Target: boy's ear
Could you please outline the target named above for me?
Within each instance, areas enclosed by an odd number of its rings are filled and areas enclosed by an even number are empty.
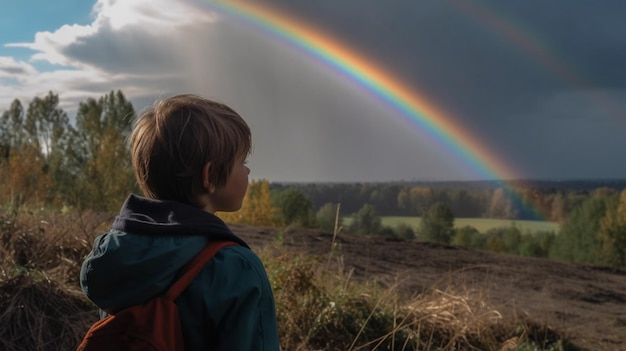
[[[209,177],[210,171],[210,167],[211,165],[209,161],[203,168],[202,171],[202,181],[203,187],[208,193],[212,193],[215,191],[215,187],[212,183],[211,185]]]

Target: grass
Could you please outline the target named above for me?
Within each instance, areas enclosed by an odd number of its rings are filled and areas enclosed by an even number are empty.
[[[345,269],[341,254],[333,256],[333,268],[329,270],[324,258],[296,254],[283,251],[276,255],[276,250],[260,252],[275,292],[281,344],[283,349],[301,351],[323,350],[327,351],[356,350],[430,351],[483,350],[534,350],[573,351],[580,350],[549,327],[526,319],[505,320],[498,308],[490,303],[484,291],[458,281],[451,272],[453,284],[442,278],[438,284],[417,295],[407,296],[401,293],[403,281],[398,276],[395,284],[383,286],[372,280],[358,281],[352,277],[352,271]]]
[[[275,294],[281,349],[298,351],[393,350],[451,351],[456,350],[578,350],[564,342],[564,338],[547,326],[521,319],[504,320],[499,310],[489,302],[481,290],[461,284],[435,286],[415,296],[401,294],[402,278],[398,277],[396,285],[388,286],[367,278],[356,281],[349,266],[345,267],[340,250],[329,249],[329,254],[318,257],[285,249],[278,240],[258,250],[266,268]],[[80,292],[76,278],[83,257],[90,251],[93,238],[109,225],[112,217],[93,214],[53,214],[26,212],[14,216],[0,213],[0,349],[8,351],[47,350],[72,350],[96,317],[96,308]]]
[[[545,221],[523,220],[492,219],[484,218],[455,218],[455,227],[460,228],[466,226],[471,226],[477,229],[479,232],[484,233],[491,229],[504,227],[517,226],[523,232],[553,231],[557,233],[560,227],[559,223]],[[386,216],[382,217],[383,226],[396,227],[398,224],[403,223],[408,225],[415,229],[420,227],[421,217],[411,216]],[[344,217],[343,222],[345,226],[349,225],[352,221],[352,217]]]

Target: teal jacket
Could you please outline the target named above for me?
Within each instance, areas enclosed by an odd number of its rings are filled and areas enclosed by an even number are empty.
[[[88,298],[102,310],[118,309],[142,303],[157,295],[163,294],[174,281],[180,269],[194,257],[211,240],[229,240],[238,242],[240,246],[231,246],[221,249],[176,301],[183,326],[186,350],[280,351],[273,294],[263,265],[258,256],[217,217],[194,207],[175,202],[152,200],[132,195],[127,200],[109,232],[96,238],[93,249],[83,263],[80,276],[81,287]]]

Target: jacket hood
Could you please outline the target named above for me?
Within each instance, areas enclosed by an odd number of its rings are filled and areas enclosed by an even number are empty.
[[[120,308],[144,302],[153,297],[164,292],[174,281],[180,269],[194,257],[210,241],[236,241],[240,246],[249,247],[242,239],[233,234],[223,221],[214,215],[192,206],[172,201],[159,201],[132,195],[125,202],[110,231],[96,238],[92,251],[83,262],[80,277],[80,281],[84,294],[102,309]]]
[[[166,235],[170,236],[181,235],[199,235],[208,236],[213,240],[236,240],[240,245],[247,246],[245,242],[234,235],[222,220],[212,214],[193,206],[174,201],[164,201],[145,198],[134,195],[130,195],[122,207],[112,226],[112,229],[124,232],[151,236]]]

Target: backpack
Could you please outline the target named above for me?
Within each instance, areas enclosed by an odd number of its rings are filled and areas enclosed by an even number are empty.
[[[76,351],[83,351],[115,350],[120,351],[184,351],[182,328],[175,299],[182,293],[210,259],[221,249],[226,246],[237,245],[237,243],[228,241],[211,242],[189,263],[182,269],[180,277],[168,290],[165,294],[153,298],[144,304],[128,307],[106,317],[93,324],[87,332]]]

